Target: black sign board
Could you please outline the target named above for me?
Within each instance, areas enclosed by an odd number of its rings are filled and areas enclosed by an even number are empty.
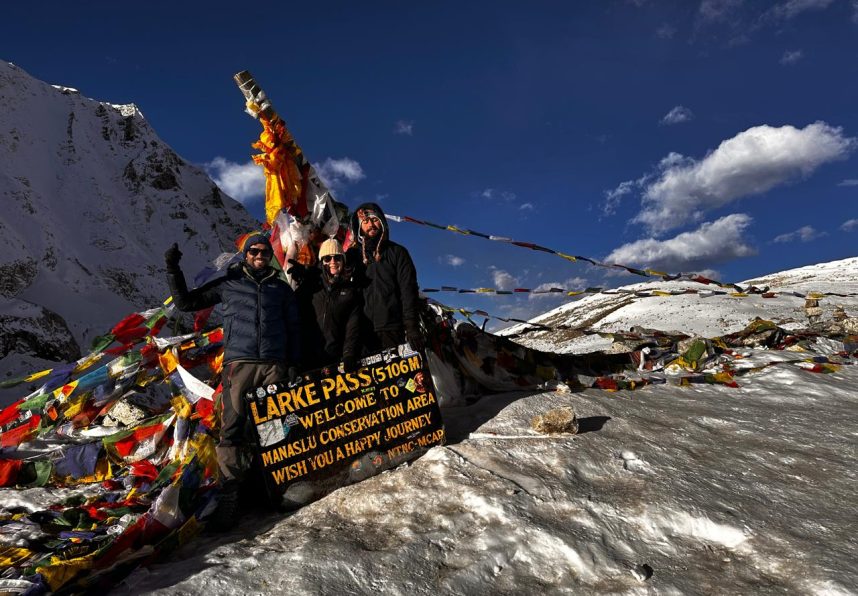
[[[417,457],[433,446],[443,444],[445,433],[432,380],[423,355],[404,344],[360,360],[357,371],[341,372],[323,369],[306,373],[293,384],[278,382],[248,393],[249,418],[253,426],[257,458],[271,499],[287,506],[297,506],[318,498],[342,486],[362,480]]]

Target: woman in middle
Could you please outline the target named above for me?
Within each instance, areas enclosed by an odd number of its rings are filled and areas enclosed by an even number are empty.
[[[305,366],[309,369],[331,366],[343,362],[344,370],[354,370],[359,353],[360,323],[361,304],[359,291],[352,285],[352,271],[346,268],[344,252],[340,243],[335,239],[328,239],[320,246],[318,269],[312,268],[302,272],[302,279],[297,290],[300,313]]]

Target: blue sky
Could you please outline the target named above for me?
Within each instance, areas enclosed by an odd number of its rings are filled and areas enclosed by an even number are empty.
[[[45,81],[76,87],[89,97],[119,103],[135,102],[163,139],[188,160],[206,166],[261,218],[260,175],[246,166],[259,125],[243,112],[243,101],[230,76],[249,69],[263,85],[309,158],[333,179],[336,198],[352,206],[364,200],[378,200],[388,212],[535,242],[564,252],[671,271],[704,271],[726,281],[857,254],[858,220],[858,0],[699,1],[607,0],[598,2],[364,2],[263,3],[175,2],[169,9],[129,3],[48,3],[7,5],[0,28],[0,56]],[[421,286],[510,287],[613,285],[637,279],[605,278],[599,269],[510,246],[404,224],[393,224],[392,237],[412,250]],[[548,309],[556,298],[441,296],[448,303],[517,317]]]

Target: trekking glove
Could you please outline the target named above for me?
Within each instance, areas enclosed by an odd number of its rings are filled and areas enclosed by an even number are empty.
[[[307,274],[307,267],[303,265],[294,259],[289,259],[288,263],[292,266],[286,270],[286,273],[291,276],[294,281],[299,284],[306,278]]]
[[[165,253],[165,263],[168,271],[178,271],[182,253],[179,249],[177,243],[174,243]]]
[[[419,325],[414,322],[410,323],[406,323],[406,339],[412,348],[417,351],[422,351],[425,347],[425,341]]]
[[[356,359],[352,356],[345,356],[342,361],[343,372],[351,372],[357,370],[357,363]]]

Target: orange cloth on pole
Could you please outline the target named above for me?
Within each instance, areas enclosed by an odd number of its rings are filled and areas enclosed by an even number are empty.
[[[300,217],[306,215],[308,211],[302,192],[302,174],[296,162],[300,157],[301,153],[285,126],[284,122],[278,118],[272,122],[260,116],[263,128],[258,141],[251,146],[264,152],[252,157],[255,163],[263,167],[266,181],[265,201],[266,219],[268,223],[273,223],[278,213],[284,209],[293,216]]]

